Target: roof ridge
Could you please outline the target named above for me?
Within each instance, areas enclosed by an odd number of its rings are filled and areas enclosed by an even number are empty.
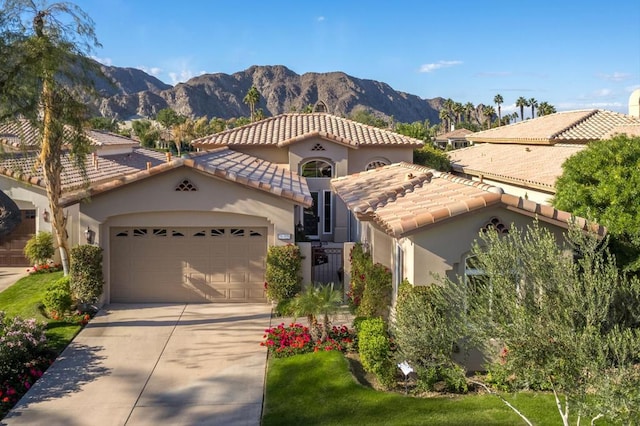
[[[561,134],[573,128],[574,128],[583,123],[589,118],[593,116],[598,113],[599,109],[595,109],[591,110],[587,110],[590,112],[584,116],[580,118],[576,121],[570,124],[564,128],[557,131],[549,136],[549,139],[553,139],[560,135]]]

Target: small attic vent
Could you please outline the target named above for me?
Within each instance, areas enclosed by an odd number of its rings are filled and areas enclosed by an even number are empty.
[[[481,229],[482,232],[485,233],[493,229],[495,229],[498,233],[499,234],[507,234],[509,233],[509,229],[499,218],[495,217],[492,217],[489,222],[484,225]]]
[[[195,185],[189,180],[185,179],[179,183],[175,189],[175,191],[182,192],[193,191],[197,191],[197,189]]]
[[[311,149],[311,151],[325,151],[325,149],[320,143],[316,143]]]

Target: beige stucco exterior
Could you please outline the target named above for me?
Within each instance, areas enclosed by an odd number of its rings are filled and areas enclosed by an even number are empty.
[[[104,249],[103,260],[103,270],[105,278],[105,302],[109,302],[109,289],[111,266],[110,229],[114,227],[156,226],[191,227],[233,227],[267,227],[267,245],[281,245],[293,242],[294,230],[294,203],[277,196],[200,173],[192,169],[183,167],[123,187],[94,197],[81,205],[81,229],[90,228],[96,232],[96,243]],[[187,178],[198,190],[185,192],[176,191],[176,186]]]

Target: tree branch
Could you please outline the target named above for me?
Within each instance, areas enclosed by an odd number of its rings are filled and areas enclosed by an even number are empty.
[[[507,401],[507,400],[497,393],[492,391],[490,388],[483,383],[471,380],[468,382],[473,383],[482,386],[488,393],[496,396],[506,405],[522,418],[529,426],[533,426],[533,425],[523,414]]]

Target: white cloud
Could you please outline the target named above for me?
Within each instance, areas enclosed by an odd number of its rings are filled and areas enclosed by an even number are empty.
[[[191,70],[182,68],[183,69],[178,72],[169,72],[168,74],[171,80],[171,85],[175,85],[179,83],[184,82],[190,79],[194,76],[194,74]]]
[[[621,82],[629,79],[632,78],[632,75],[628,73],[616,72],[612,73],[614,74],[598,74],[598,77],[605,80],[615,82]]]
[[[420,67],[420,72],[427,73],[443,68],[451,67],[453,66],[462,64],[464,62],[458,60],[450,61],[441,60],[436,63],[424,64]]]
[[[112,65],[112,61],[111,58],[102,58],[95,56],[91,56],[91,60],[92,59],[102,64],[107,66],[111,66]]]
[[[605,89],[600,89],[593,92],[593,96],[597,98],[608,97],[612,95],[612,91],[609,89]]]
[[[316,18],[317,22],[321,22],[325,21],[325,17],[324,16],[320,16]]]
[[[137,67],[146,73],[152,75],[156,77],[162,72],[162,69],[158,67],[149,67],[151,68],[144,66],[139,66]]]

